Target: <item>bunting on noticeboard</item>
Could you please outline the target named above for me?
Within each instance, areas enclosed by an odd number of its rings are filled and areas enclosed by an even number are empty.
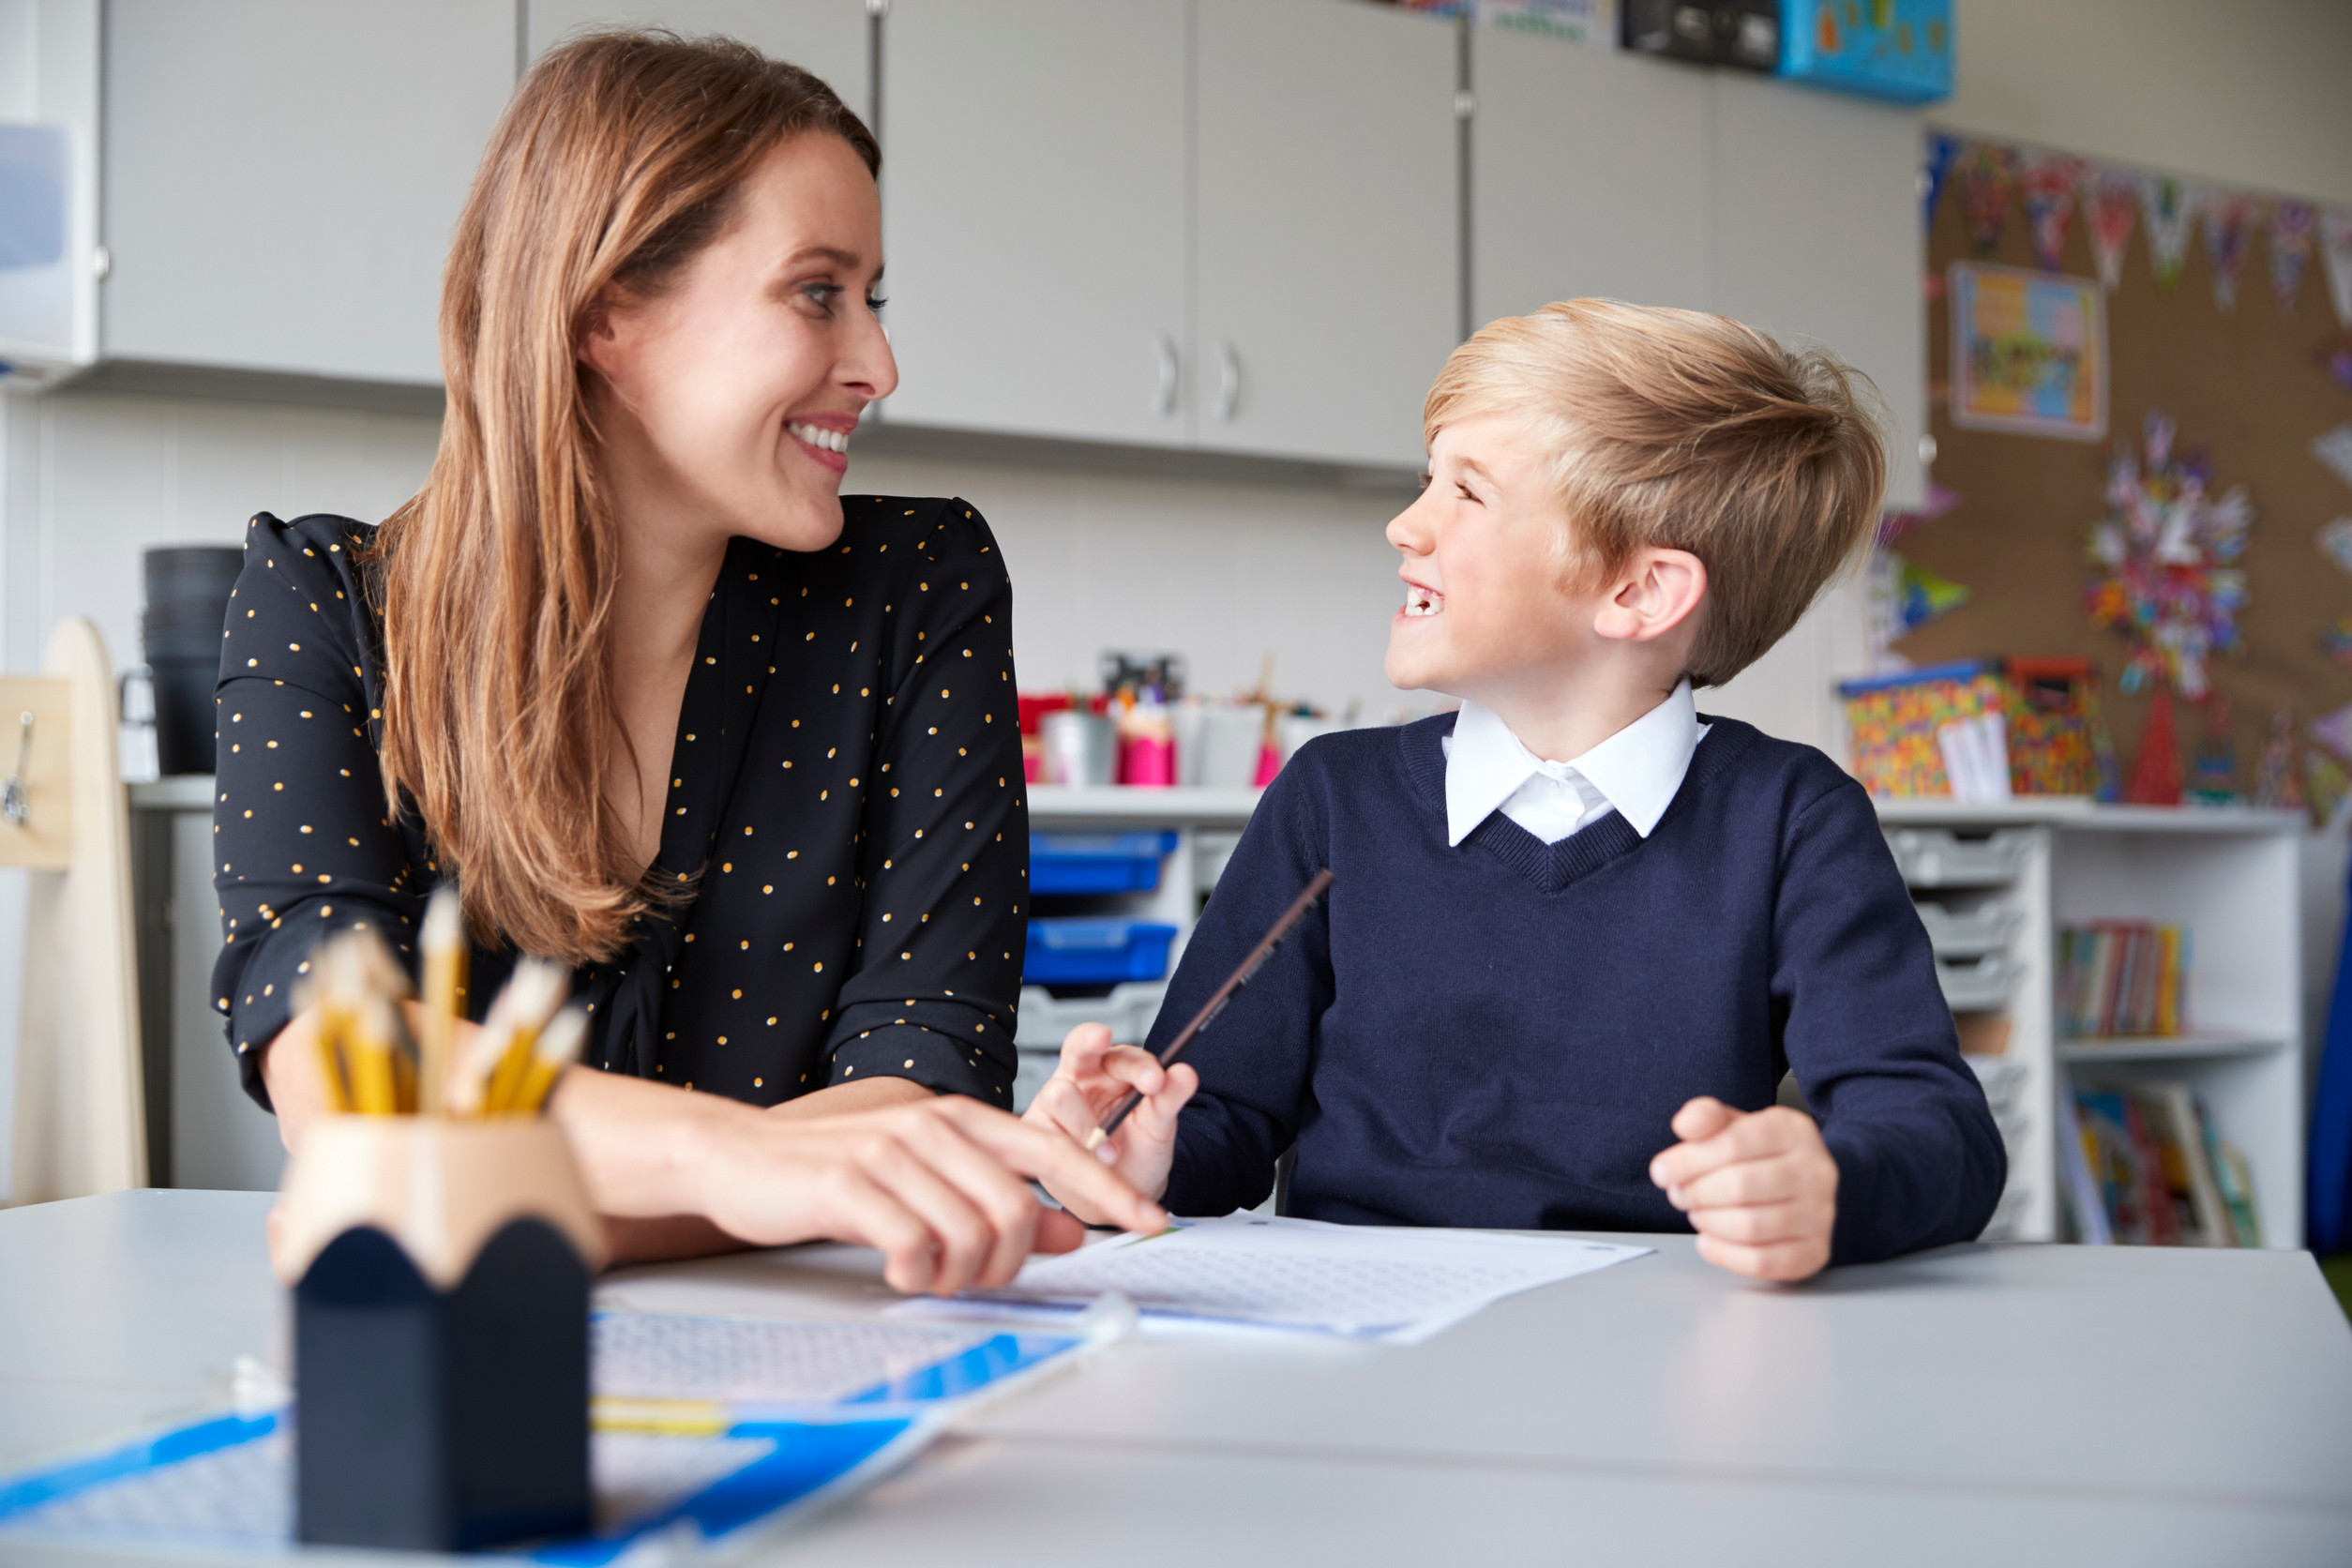
[[[2317,220],[2317,209],[2310,203],[2282,199],[2272,207],[2269,234],[2269,269],[2274,300],[2282,315],[2294,316],[2303,277],[2313,248]]]
[[[2227,192],[2210,191],[2203,193],[2202,210],[2207,254],[2211,273],[2215,306],[2226,313],[2235,310],[2250,230],[2254,225],[2256,205],[2253,198]]]
[[[2321,215],[2318,229],[2319,244],[2334,310],[2340,324],[2352,330],[2352,212],[2329,211]]]
[[[2019,183],[2025,203],[2032,243],[2038,264],[2045,271],[2058,271],[2074,207],[2076,188],[2087,167],[2085,160],[2059,154],[2037,153],[2025,157]]]
[[[2140,186],[2153,270],[2160,288],[2169,290],[2177,284],[2185,258],[2197,205],[2193,189],[2184,183],[2165,176],[2148,175],[2141,178]]]
[[[2141,201],[2135,181],[2109,171],[2093,170],[2085,178],[2082,188],[2088,221],[2088,234],[2100,280],[2103,288],[2111,293],[2119,285],[2123,260]]]
[[[1992,143],[1975,143],[1967,149],[1959,167],[1961,193],[1972,240],[1981,252],[1990,252],[1997,245],[2007,219],[2010,194],[2016,178],[2016,154],[2008,147]]]
[[[2320,259],[2335,317],[2352,343],[2352,209],[2322,207],[2311,202],[2211,187],[2172,176],[2115,167],[2052,151],[1929,132],[1921,190],[1930,226],[1946,184],[1955,184],[1971,240],[1981,254],[1996,249],[2010,216],[2013,193],[2026,210],[2034,257],[2043,271],[2058,271],[2073,218],[2080,212],[2100,282],[2108,292],[2117,289],[2135,226],[2146,235],[2152,273],[2161,290],[2175,289],[2200,222],[2218,309],[2234,311],[2250,251],[2258,234],[2267,242],[2272,298],[2282,314],[2294,314],[2314,250]]]
[[[1922,185],[1923,226],[1930,226],[1948,173],[1963,144],[1959,138],[1930,131],[1927,141]]]

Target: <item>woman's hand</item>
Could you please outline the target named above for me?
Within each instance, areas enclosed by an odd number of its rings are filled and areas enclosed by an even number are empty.
[[[1787,1106],[1743,1114],[1709,1096],[1689,1101],[1675,1116],[1671,1128],[1681,1141],[1652,1159],[1651,1176],[1697,1230],[1699,1256],[1727,1271],[1767,1280],[1792,1282],[1816,1274],[1830,1259],[1839,1171],[1812,1117]]]
[[[1179,1112],[1198,1088],[1198,1077],[1188,1064],[1163,1069],[1156,1058],[1139,1047],[1116,1045],[1107,1025],[1085,1023],[1067,1034],[1056,1071],[1033,1102],[1024,1120],[1055,1130],[1081,1146],[1102,1119],[1131,1089],[1142,1092],[1144,1099],[1094,1154],[1136,1192],[1156,1201],[1167,1188]],[[1093,1207],[1085,1192],[1064,1189],[1046,1178],[1047,1190],[1070,1212],[1091,1224],[1123,1223]]]
[[[765,1246],[824,1237],[875,1247],[886,1255],[885,1279],[898,1290],[946,1295],[968,1287],[1003,1285],[1011,1279],[1033,1250],[1066,1251],[1082,1237],[1076,1221],[1040,1206],[1022,1178],[1034,1177],[1078,1196],[1091,1211],[1130,1230],[1148,1231],[1166,1225],[1165,1213],[1065,1138],[966,1098],[941,1095],[914,1103],[830,1116],[784,1119],[755,1111],[725,1118],[707,1153],[705,1214],[732,1237]]]

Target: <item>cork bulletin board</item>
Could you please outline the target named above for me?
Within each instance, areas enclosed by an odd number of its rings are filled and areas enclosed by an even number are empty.
[[[2105,437],[2085,441],[1956,426],[1952,416],[1951,264],[1980,261],[2035,270],[2036,253],[2022,199],[2014,189],[1996,244],[1979,247],[1955,177],[1945,179],[1928,226],[1928,351],[1934,482],[1959,494],[1952,510],[1905,534],[1892,547],[1915,565],[1968,588],[1968,601],[1896,639],[1892,650],[1920,664],[1987,655],[2093,657],[2103,674],[2100,694],[2119,762],[2128,777],[2153,688],[2125,697],[2116,683],[2131,650],[2120,635],[2093,627],[2085,611],[2088,526],[2105,515],[2106,465],[2118,439],[2139,440],[2147,413],[2157,409],[2177,420],[2179,449],[2204,448],[2212,460],[2212,494],[2244,484],[2256,514],[2242,560],[2251,598],[2239,616],[2243,650],[2212,660],[2212,686],[2227,705],[2239,792],[2250,793],[2275,710],[2292,711],[2300,745],[2310,721],[2352,702],[2352,666],[2329,656],[2321,637],[2352,605],[2352,577],[2314,542],[2323,525],[2352,513],[2352,489],[2310,452],[2312,439],[2352,419],[2352,393],[2326,365],[2327,349],[2345,343],[2316,248],[2286,310],[2274,297],[2267,226],[2249,224],[2234,309],[2219,305],[2201,220],[2192,232],[2178,281],[2159,286],[2142,213],[2124,254],[2118,285],[2104,294],[2108,379]],[[2077,279],[2096,279],[2087,216],[2078,205],[2055,270]],[[2176,708],[2184,775],[2208,720],[2207,709],[2184,701]]]

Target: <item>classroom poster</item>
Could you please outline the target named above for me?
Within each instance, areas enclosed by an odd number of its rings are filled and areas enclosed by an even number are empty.
[[[2106,434],[2108,374],[2103,303],[2098,281],[1992,264],[1955,261],[1950,268],[1949,298],[1952,329],[1951,411],[1953,423],[1966,428],[2089,441]]]

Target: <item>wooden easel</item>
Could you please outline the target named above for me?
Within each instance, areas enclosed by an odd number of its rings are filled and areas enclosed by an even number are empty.
[[[30,871],[9,1201],[22,1204],[142,1186],[148,1179],[129,869],[128,796],[118,767],[116,691],[113,670],[95,625],[79,617],[64,620],[52,637],[41,676],[0,676],[0,778],[21,782],[22,823],[0,810],[0,865]]]

